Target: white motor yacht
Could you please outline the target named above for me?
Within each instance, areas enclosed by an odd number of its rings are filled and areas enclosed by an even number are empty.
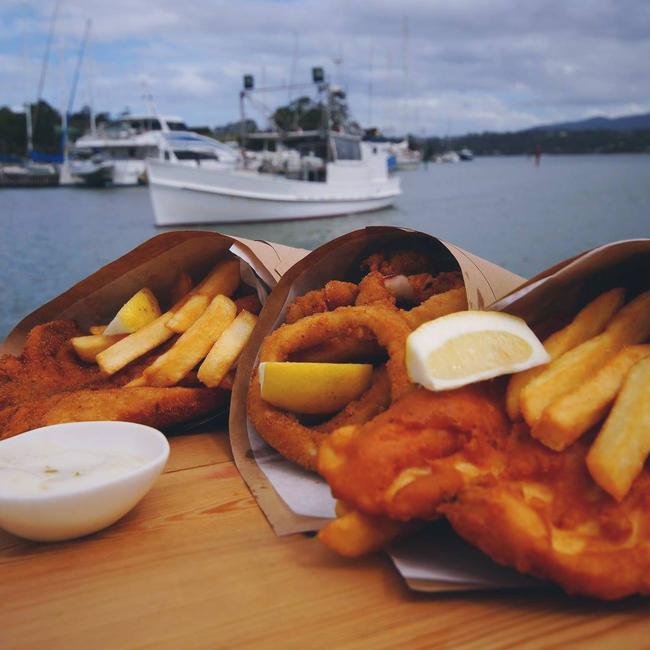
[[[192,166],[202,165],[211,168],[228,168],[234,165],[238,157],[235,151],[215,140],[190,131],[180,118],[149,115],[125,115],[115,122],[82,137],[76,141],[70,152],[69,171],[71,175],[89,185],[99,186],[108,185],[134,185],[146,182],[146,161],[150,158],[157,158],[181,165]]]

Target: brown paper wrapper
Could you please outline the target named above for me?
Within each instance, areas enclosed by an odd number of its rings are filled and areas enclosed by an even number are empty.
[[[0,347],[0,353],[21,354],[28,331],[35,326],[56,319],[74,319],[83,330],[92,325],[109,322],[116,310],[143,286],[148,286],[162,302],[167,302],[169,289],[178,273],[183,270],[198,278],[204,276],[220,257],[230,250],[248,264],[257,277],[270,289],[274,287],[284,271],[309,252],[265,241],[256,241],[232,237],[213,232],[195,231],[175,231],[156,236],[100,269],[25,317],[10,333]]]
[[[454,246],[423,234],[388,228],[369,228],[339,238],[316,250],[288,271],[271,295],[263,312],[252,342],[241,361],[235,388],[230,418],[231,442],[236,463],[276,533],[280,535],[319,529],[327,519],[297,515],[284,503],[256,462],[249,444],[245,396],[260,344],[265,335],[282,322],[286,306],[295,296],[322,285],[329,279],[345,279],[346,260],[355,260],[359,252],[408,233],[419,241],[428,241],[434,250],[440,251],[442,261],[449,253],[461,267],[465,280],[470,308],[484,308],[506,311],[524,318],[539,332],[547,333],[563,325],[583,306],[601,292],[615,286],[625,286],[631,295],[650,288],[650,239],[623,241],[605,245],[555,265],[526,282],[495,265]],[[447,531],[442,536],[433,529],[412,540],[406,540],[408,547],[397,547],[391,550],[392,561],[411,589],[431,593],[466,591],[541,588],[544,584],[506,568],[496,566],[491,561]]]
[[[21,353],[28,333],[35,326],[55,319],[74,319],[82,329],[110,321],[119,307],[144,286],[148,286],[164,306],[169,304],[169,289],[180,271],[187,271],[195,279],[201,279],[227,251],[231,251],[245,263],[242,267],[242,282],[253,285],[263,302],[284,271],[305,255],[308,251],[264,241],[256,241],[222,235],[214,232],[192,231],[176,231],[158,235],[100,269],[71,288],[25,317],[10,333],[4,342],[0,344],[0,355],[6,353],[17,355]],[[184,425],[177,430],[199,427],[206,431],[212,428],[208,422],[223,421],[225,407],[210,417]]]
[[[578,311],[599,294],[611,288],[622,287],[627,288],[628,300],[639,292],[650,289],[650,238],[616,242],[601,246],[553,266],[525,283],[488,307],[493,310],[504,311],[523,318],[543,336],[560,327],[570,320]],[[393,559],[410,588],[417,591],[434,592],[457,590],[459,587],[440,580],[427,566],[433,549],[439,550],[433,538],[430,544],[423,544],[415,540],[409,554],[403,553],[408,559],[408,566],[401,565],[393,554]],[[505,589],[527,587],[538,588],[544,584],[522,576],[523,583],[517,584],[512,571],[508,570],[501,574],[491,573],[488,567],[487,577],[494,582],[474,585],[469,582],[460,589]],[[470,565],[475,557],[474,550],[470,550],[468,556]],[[461,571],[467,576],[468,570],[466,564]],[[481,567],[477,575],[483,575],[485,567]],[[442,545],[449,544],[448,538],[444,538]]]
[[[320,288],[328,281],[334,279],[353,279],[359,262],[369,254],[391,248],[417,248],[433,254],[440,271],[460,269],[463,275],[470,309],[481,309],[522,283],[522,278],[458,247],[421,232],[393,227],[370,227],[344,235],[321,246],[302,259],[285,273],[269,297],[247,348],[240,359],[231,403],[230,420],[230,440],[236,464],[275,532],[280,535],[319,529],[327,519],[296,514],[284,502],[258,464],[251,449],[246,409],[246,396],[251,375],[256,363],[259,348],[265,336],[283,322],[286,307],[296,297],[310,290]]]

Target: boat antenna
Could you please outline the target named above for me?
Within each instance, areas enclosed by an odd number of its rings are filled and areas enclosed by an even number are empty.
[[[369,128],[373,126],[372,120],[373,114],[373,69],[374,47],[374,41],[371,37],[370,44],[369,69],[368,82],[368,126]]]
[[[299,35],[297,31],[293,31],[294,41],[294,45],[291,64],[288,88],[287,101],[290,102],[291,98],[291,89],[294,84],[299,50]],[[266,83],[263,81],[263,87]]]
[[[409,31],[408,18],[403,15],[402,24],[403,54],[404,88],[404,91],[402,96],[403,108],[403,115],[402,115],[404,122],[405,136],[408,136],[409,112],[410,81],[409,72]]]
[[[336,76],[338,85],[343,89],[343,82],[341,69],[344,61],[342,54],[342,47],[339,42],[339,50],[338,55],[331,59],[334,64],[335,64],[337,72]]]
[[[142,79],[143,93],[143,98],[147,103],[149,112],[153,115],[158,115],[158,113],[153,94],[150,87],[149,82],[144,78]]]
[[[60,6],[62,0],[56,0],[50,22],[47,41],[42,64],[37,93],[37,98],[35,111],[33,120],[32,129],[35,133],[38,120],[40,103],[42,95],[50,54],[53,37]],[[31,156],[31,147],[29,153]]]

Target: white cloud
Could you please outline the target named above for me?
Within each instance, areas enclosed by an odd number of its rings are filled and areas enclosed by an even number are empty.
[[[183,114],[191,123],[216,124],[237,118],[237,94],[243,73],[254,73],[258,83],[285,84],[294,72],[294,80],[309,80],[311,66],[324,65],[333,77],[337,76],[333,59],[341,55],[340,75],[348,89],[353,113],[364,123],[370,117],[382,126],[441,134],[492,129],[517,129],[549,121],[575,119],[596,114],[613,115],[632,107],[639,112],[650,110],[650,69],[646,63],[650,42],[650,4],[643,0],[586,0],[570,3],[559,0],[520,2],[516,0],[403,0],[399,3],[376,0],[355,3],[341,0],[249,1],[201,0],[181,4],[176,0],[66,0],[63,4],[56,34],[67,43],[66,78],[69,85],[85,18],[93,17],[92,35],[77,104],[88,99],[89,59],[93,61],[96,106],[116,112],[128,104],[133,110],[144,109],[142,79],[147,79],[160,110]],[[23,101],[28,80],[35,91],[52,6],[40,0],[20,1],[0,8],[0,47],[0,87],[6,89],[2,101],[12,105]],[[46,98],[57,104],[62,79],[53,58],[46,83]],[[20,33],[28,34],[28,62],[20,64]],[[284,102],[288,95],[281,93],[269,101]]]

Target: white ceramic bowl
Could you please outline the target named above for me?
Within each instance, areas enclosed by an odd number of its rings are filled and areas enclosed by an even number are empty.
[[[9,489],[0,490],[0,527],[18,536],[37,541],[58,541],[82,536],[95,532],[112,524],[132,509],[149,490],[165,466],[169,453],[169,444],[164,435],[156,429],[135,423],[99,421],[59,424],[32,430],[0,442],[0,459],[9,455],[15,457],[42,449],[65,448],[82,455],[99,454],[124,455],[142,462],[136,467],[126,467],[119,475],[100,478],[93,484],[84,483],[68,485],[55,490],[35,494],[18,488],[18,482],[14,482]]]

